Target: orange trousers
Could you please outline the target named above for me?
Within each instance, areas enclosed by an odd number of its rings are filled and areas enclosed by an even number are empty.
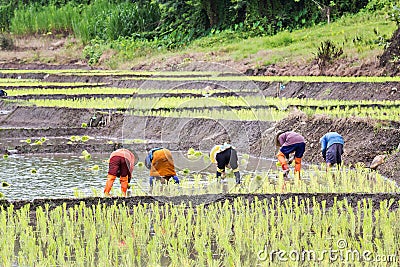
[[[110,194],[109,194],[111,190],[116,177],[115,175],[108,174],[107,179],[106,185],[104,190],[104,194],[107,196],[110,196]],[[120,177],[121,190],[124,197],[126,197],[127,193],[128,185],[128,176],[123,176],[125,177]]]
[[[280,150],[279,153],[277,155],[278,160],[281,164],[282,168],[284,171],[289,169],[289,167],[285,156]],[[295,175],[299,176],[301,168],[301,163],[302,159],[300,158],[295,157],[294,159],[295,163]]]

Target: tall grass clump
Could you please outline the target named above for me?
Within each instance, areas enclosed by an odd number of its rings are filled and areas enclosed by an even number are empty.
[[[10,28],[13,33],[18,34],[59,33],[73,33],[85,43],[97,37],[102,40],[114,40],[124,36],[131,36],[137,33],[145,33],[150,32],[156,28],[160,19],[160,12],[157,4],[153,2],[147,1],[139,3],[127,1],[119,3],[103,0],[97,0],[88,5],[82,4],[77,4],[73,1],[61,6],[51,4],[44,6],[35,3],[26,6],[20,5],[15,11],[12,19]]]
[[[73,22],[81,20],[80,8],[71,2],[59,8],[55,5],[42,6],[38,4],[31,4],[26,6],[20,5],[14,12],[14,16],[11,21],[10,30],[15,34],[36,34],[59,33],[72,33],[73,29],[72,26]]]

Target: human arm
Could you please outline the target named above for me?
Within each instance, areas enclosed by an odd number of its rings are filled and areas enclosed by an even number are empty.
[[[327,140],[325,134],[320,140],[321,148],[321,152],[324,159],[325,161],[326,159],[327,143]]]

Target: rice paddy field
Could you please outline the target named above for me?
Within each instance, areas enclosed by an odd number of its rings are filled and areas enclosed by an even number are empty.
[[[394,160],[400,141],[400,98],[399,77],[289,77],[246,76],[227,70],[208,72],[151,72],[84,70],[0,70],[0,89],[7,91],[7,96],[0,99],[0,148],[3,155],[0,161],[1,179],[0,196],[0,266],[312,266],[400,266],[400,231],[398,222],[400,199],[398,170],[400,163]],[[292,170],[289,180],[284,180],[275,158],[274,133],[281,128],[292,128],[305,136],[307,147],[300,179],[295,178]],[[105,198],[103,193],[108,167],[107,160],[115,143],[121,143],[139,155],[127,199],[121,197],[118,178],[114,184],[111,198]],[[146,152],[157,145],[172,149],[181,184],[157,184],[151,189],[148,184],[148,171],[143,165]],[[208,154],[212,146],[228,138],[238,151],[242,183],[236,186],[233,174],[228,171],[226,180],[215,180],[216,165],[211,164]],[[342,134],[346,141],[343,167],[327,171],[320,155],[319,138],[327,132],[334,130]],[[376,170],[369,168],[374,157],[384,153],[387,160]],[[102,118],[102,124],[92,128],[89,122],[94,114]],[[389,163],[391,172],[386,172]]]

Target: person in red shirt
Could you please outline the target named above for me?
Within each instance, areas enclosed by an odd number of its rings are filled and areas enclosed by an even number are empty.
[[[116,177],[120,177],[121,190],[124,197],[126,197],[127,193],[128,186],[132,176],[132,172],[135,164],[135,156],[132,152],[127,149],[119,148],[111,153],[109,161],[109,168],[108,172],[106,185],[104,191],[105,196],[110,196],[110,192]]]

